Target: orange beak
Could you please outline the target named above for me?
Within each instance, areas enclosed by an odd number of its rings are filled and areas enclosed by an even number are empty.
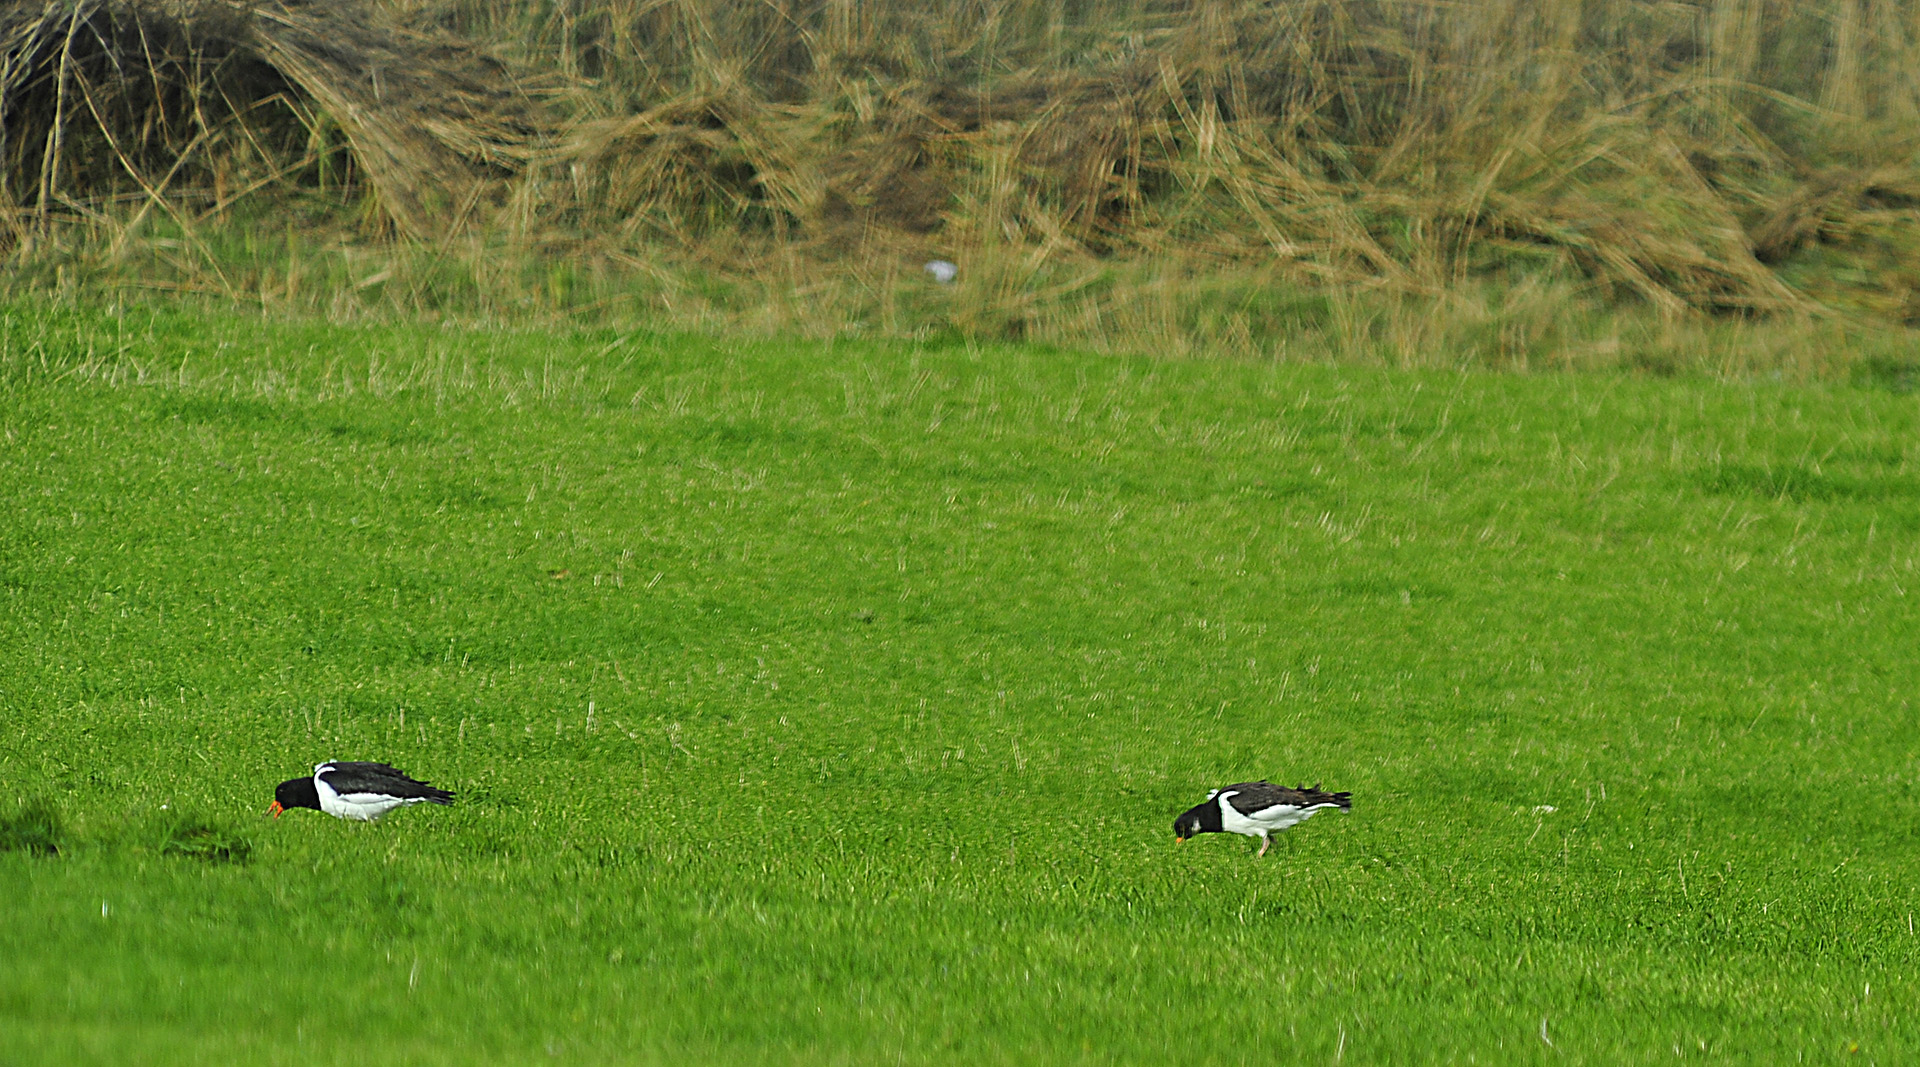
[[[1176,843],[1184,843],[1187,838],[1178,836],[1176,836]]]
[[[283,806],[276,800],[271,806],[268,813],[277,819],[284,810]]]

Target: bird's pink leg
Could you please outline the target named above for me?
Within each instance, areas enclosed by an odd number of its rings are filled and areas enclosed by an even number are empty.
[[[1270,844],[1270,838],[1263,834],[1261,839],[1262,843],[1260,848],[1256,854],[1256,858],[1263,857]]]

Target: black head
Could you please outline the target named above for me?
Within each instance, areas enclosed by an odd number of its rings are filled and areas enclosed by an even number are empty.
[[[278,785],[275,792],[275,800],[268,812],[277,818],[282,811],[293,808],[308,808],[316,810],[320,809],[318,794],[312,777],[286,780]]]
[[[1200,833],[1223,832],[1221,815],[1217,801],[1209,800],[1186,811],[1176,818],[1174,825],[1177,841],[1183,841]]]

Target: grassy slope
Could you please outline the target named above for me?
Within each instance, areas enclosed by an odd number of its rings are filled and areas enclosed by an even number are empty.
[[[1034,351],[718,343],[670,338],[279,328],[187,317],[110,321],[13,310],[0,389],[0,799],[50,795],[74,825],[62,857],[0,854],[0,1057],[10,1062],[302,1062],[523,1060],[956,1061],[1607,1062],[1673,1057],[1896,1061],[1916,1053],[1916,616],[1920,523],[1916,399],[1860,390],[1135,362]],[[385,759],[461,792],[461,803],[360,827],[305,813],[264,821],[272,784],[325,757]],[[1253,774],[1353,789],[1355,811],[1295,829],[1261,862],[1238,837],[1172,844],[1169,820],[1213,785]],[[141,849],[135,829],[162,804],[248,827],[253,862],[213,867]]]

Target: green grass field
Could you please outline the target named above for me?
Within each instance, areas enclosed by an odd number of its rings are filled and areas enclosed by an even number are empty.
[[[0,1061],[11,1063],[1335,1063],[1910,1062],[1920,1054],[1920,730],[1920,397],[1884,389],[1129,360],[1025,349],[720,342],[667,336],[284,326],[181,314],[60,312],[16,305],[0,321],[0,789],[0,952]],[[354,826],[307,811],[265,818],[274,783],[327,758],[382,759],[459,792],[459,803]],[[1282,834],[1268,858],[1226,834],[1174,845],[1170,819],[1218,784],[1261,775],[1354,791],[1354,808]]]

